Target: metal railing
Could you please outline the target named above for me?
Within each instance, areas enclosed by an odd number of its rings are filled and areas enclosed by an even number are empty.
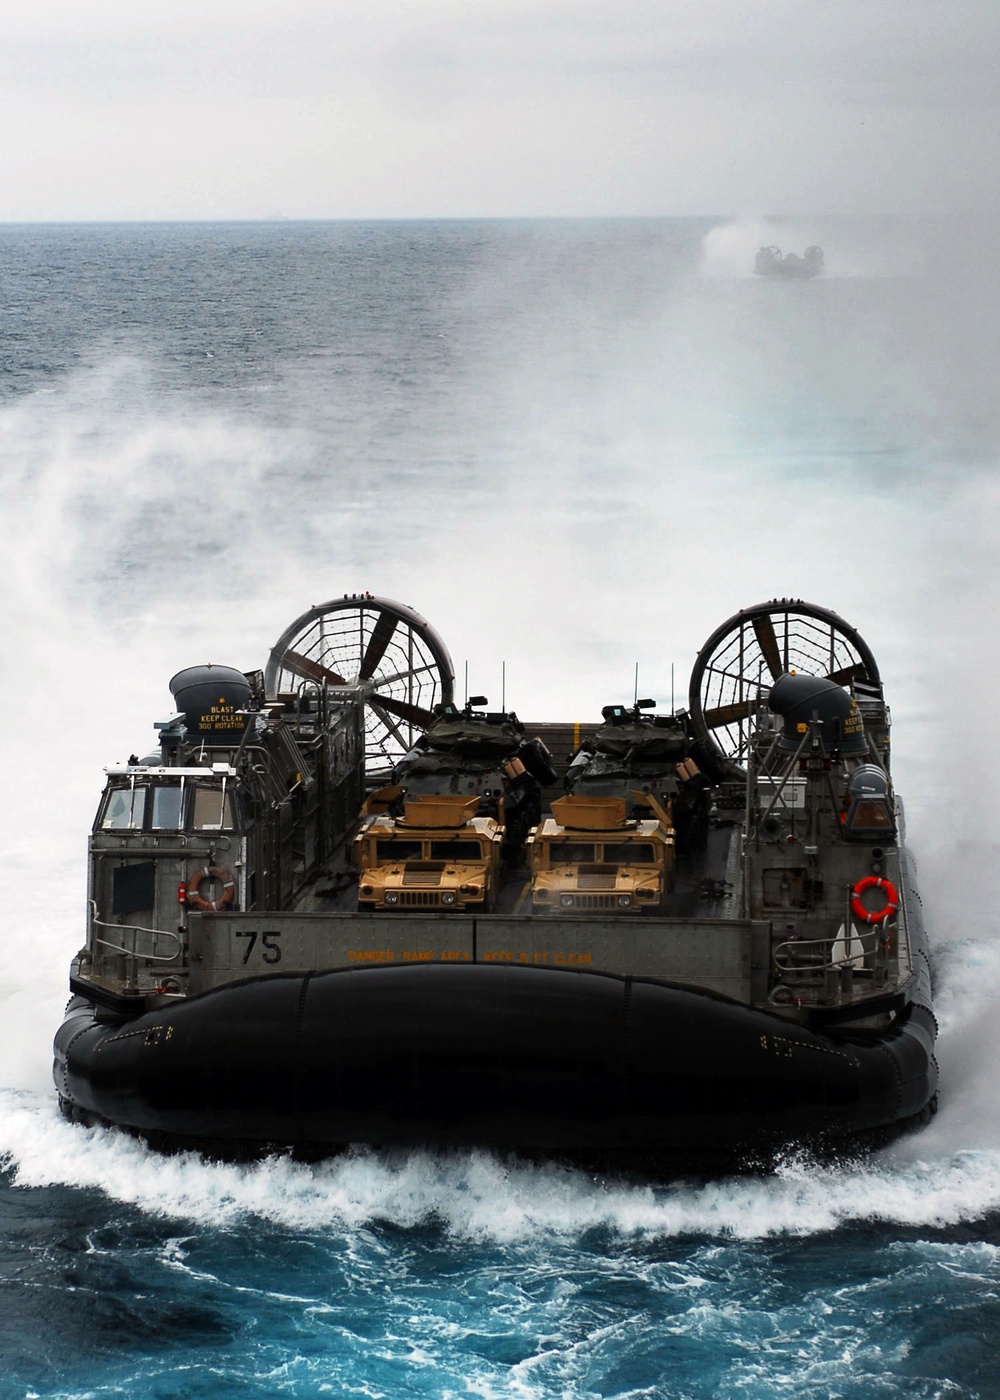
[[[150,928],[145,926],[116,924],[97,918],[96,901],[91,900],[91,926],[95,929],[114,929],[123,934],[128,932],[133,934],[132,947],[127,947],[95,934],[93,941],[97,945],[112,952],[123,954],[137,962],[141,959],[148,962],[160,962],[167,963],[176,961],[183,954],[183,942],[179,934],[172,930]],[[176,949],[168,955],[151,951],[139,951],[136,936],[141,933],[151,935],[154,939],[166,938],[172,941]]]
[[[856,930],[850,935],[845,931],[832,937],[789,939],[777,945],[772,952],[772,961],[779,972],[786,973],[838,971],[846,967],[859,971],[858,958],[863,960],[861,966],[868,971],[875,968],[880,960],[880,954],[887,955],[887,939],[878,936],[883,933],[882,924],[866,927],[863,933]],[[811,950],[820,953],[824,949],[826,955],[803,961],[801,954]],[[843,953],[835,956],[834,951],[838,944],[842,945]],[[865,936],[871,936],[871,946],[865,946]],[[861,945],[860,953],[851,951],[857,943]],[[793,953],[799,954],[799,958],[792,958]],[[787,961],[782,960],[783,955],[787,955]]]

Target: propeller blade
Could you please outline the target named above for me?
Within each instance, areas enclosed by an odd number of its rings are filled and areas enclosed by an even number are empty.
[[[386,732],[380,739],[380,745],[383,755],[385,754],[385,738],[390,737],[404,750],[408,747],[410,740],[409,736],[403,734],[394,719],[382,706],[376,697],[370,697],[368,703],[371,712],[377,717]],[[374,732],[368,726],[368,734]]]
[[[333,685],[342,686],[348,684],[341,676],[323,666],[319,663],[298,653],[289,650],[282,655],[280,664],[284,668],[303,678]]]
[[[423,729],[429,728],[436,718],[433,712],[401,700],[380,693],[373,697],[372,703],[393,715]]]
[[[715,728],[748,718],[754,713],[758,702],[754,698],[721,706],[705,711],[703,717],[706,724],[709,728]]]
[[[783,665],[772,620],[769,614],[753,618],[753,628],[762,653],[771,675],[772,680],[776,680],[787,668]]]
[[[378,617],[361,664],[359,679],[366,680],[373,676],[383,657],[397,625],[397,619],[383,611]]]

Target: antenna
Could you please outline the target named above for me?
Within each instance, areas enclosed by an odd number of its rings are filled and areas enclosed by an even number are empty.
[[[506,665],[505,660],[502,663],[502,687],[501,710],[505,712],[505,671]]]
[[[463,702],[466,706],[468,703],[469,690],[468,683],[468,660],[465,661],[464,702]]]
[[[671,666],[671,714],[676,714],[675,705],[674,678],[674,664],[672,661]]]
[[[637,706],[638,702],[638,681],[639,663],[635,662],[635,669],[634,698],[633,704]]]

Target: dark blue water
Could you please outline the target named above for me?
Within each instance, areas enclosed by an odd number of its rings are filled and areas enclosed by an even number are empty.
[[[5,1308],[0,1330],[8,1367],[7,1394],[295,1395],[844,1396],[995,1394],[997,1284],[996,1233],[979,1224],[932,1232],[851,1225],[831,1233],[786,1235],[753,1243],[705,1234],[669,1239],[595,1223],[568,1233],[539,1223],[536,1238],[489,1238],[436,1218],[369,1219],[311,1227],[246,1220],[181,1228],[92,1191],[63,1188],[15,1193],[5,1214]],[[450,1190],[463,1197],[474,1169],[453,1165],[445,1172]],[[523,1181],[521,1192],[548,1196],[551,1182]],[[579,1197],[582,1184],[567,1180],[563,1189]]]
[[[0,1003],[0,1396],[733,1397],[1000,1397],[1000,1097],[996,1085],[1000,960],[993,873],[999,866],[996,613],[998,606],[1000,297],[982,273],[995,229],[811,224],[786,227],[667,221],[0,227],[0,557],[5,601]],[[121,1136],[62,1123],[49,1079],[50,1048],[83,924],[86,836],[107,764],[152,739],[151,723],[171,710],[167,678],[199,661],[258,667],[286,623],[314,602],[364,588],[412,603],[446,639],[463,682],[532,718],[587,718],[634,689],[680,705],[696,649],[731,612],[771,596],[797,596],[838,609],[878,654],[895,716],[895,772],[906,802],[935,949],[943,1106],[927,1131],[867,1160],[825,1165],[792,1159],[774,1177],[648,1185],[468,1155],[355,1155],[315,1167],[280,1160],[241,1168],[156,1156]],[[748,275],[757,245],[825,245],[829,274],[813,284],[772,286]]]

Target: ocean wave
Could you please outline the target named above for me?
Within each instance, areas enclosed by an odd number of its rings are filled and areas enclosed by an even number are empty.
[[[797,1154],[780,1163],[774,1175],[655,1185],[597,1176],[553,1164],[533,1164],[477,1151],[452,1153],[355,1149],[316,1165],[279,1155],[251,1164],[210,1163],[192,1152],[162,1157],[122,1131],[74,1126],[62,1120],[52,1100],[31,1093],[3,1091],[2,1157],[14,1187],[67,1186],[95,1190],[161,1218],[221,1227],[259,1219],[290,1229],[351,1231],[379,1222],[407,1229],[437,1224],[455,1239],[511,1244],[541,1237],[575,1239],[595,1230],[644,1241],[694,1235],[723,1240],[816,1235],[863,1222],[940,1229],[1000,1211],[1000,1150],[961,1150],[931,1158],[909,1143],[862,1160],[832,1164]]]

